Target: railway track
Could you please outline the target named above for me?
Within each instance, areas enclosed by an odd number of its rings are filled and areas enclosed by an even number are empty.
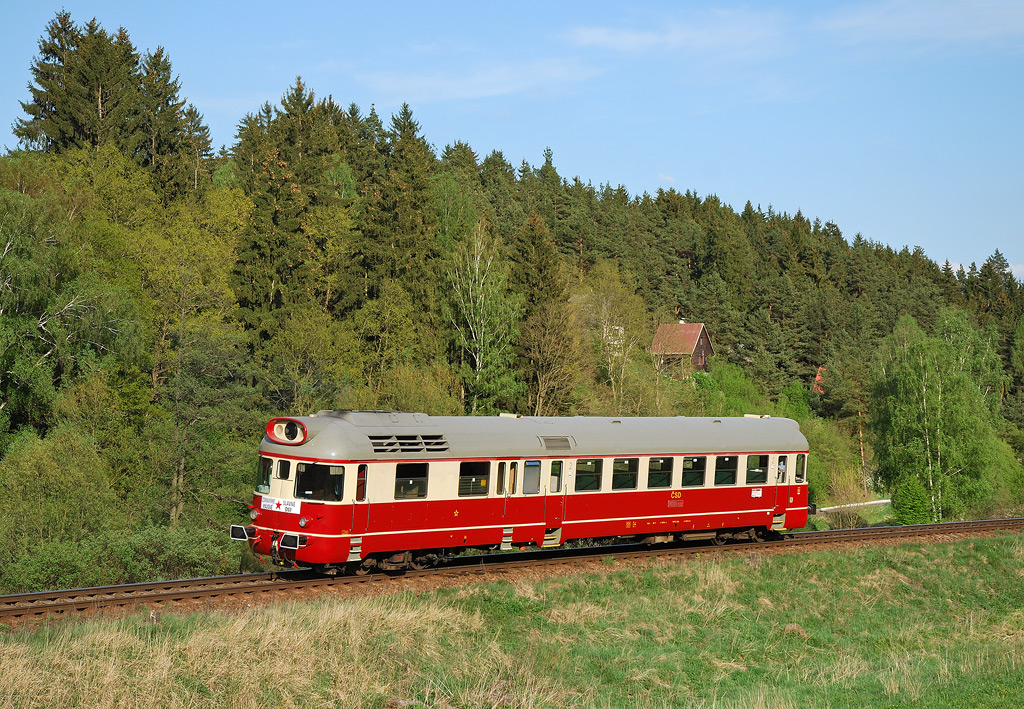
[[[1019,531],[1024,529],[1024,518],[893,527],[865,528],[816,532],[798,532],[776,541],[732,543],[720,546],[693,543],[669,545],[621,545],[454,557],[446,566],[435,569],[397,574],[378,573],[365,576],[319,576],[305,569],[194,579],[41,592],[0,596],[0,621],[13,621],[56,616],[68,617],[103,610],[125,609],[144,604],[157,608],[208,599],[254,599],[288,595],[307,590],[328,590],[388,583],[428,576],[461,577],[505,572],[521,568],[572,566],[584,560],[619,559],[745,553],[758,550],[837,546],[867,541],[892,541],[922,539],[939,536],[967,536],[1000,531]]]

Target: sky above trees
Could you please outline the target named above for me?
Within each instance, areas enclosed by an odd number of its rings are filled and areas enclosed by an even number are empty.
[[[318,94],[389,116],[408,101],[426,137],[438,147],[464,140],[481,156],[500,149],[511,162],[539,164],[549,146],[560,174],[652,193],[661,186],[716,195],[739,210],[746,203],[835,222],[849,240],[856,234],[897,247],[920,245],[934,261],[970,265],[1000,249],[1018,276],[1024,274],[1024,235],[1015,208],[1024,184],[1024,91],[1024,5],[1014,1],[964,2],[890,0],[838,3],[520,3],[501,8],[473,2],[446,6],[397,1],[384,14],[368,4],[303,7],[277,3],[213,4],[185,2],[159,5],[120,2],[67,0],[56,6],[4,3],[0,68],[0,147],[16,148],[10,124],[24,116],[18,101],[28,101],[29,68],[47,22],[61,6],[82,22],[93,16],[111,32],[123,25],[141,52],[164,47],[181,82],[181,94],[204,114],[215,146],[234,144],[237,124],[266,101],[276,103],[298,76]]]

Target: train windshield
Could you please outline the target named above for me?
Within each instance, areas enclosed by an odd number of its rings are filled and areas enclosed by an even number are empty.
[[[260,457],[258,462],[256,488],[256,492],[260,494],[269,494],[271,473],[273,465],[273,461],[270,458]]]

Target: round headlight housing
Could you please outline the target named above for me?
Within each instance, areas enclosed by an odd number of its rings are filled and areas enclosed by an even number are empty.
[[[305,528],[307,526],[308,522],[307,518],[303,517],[301,517],[298,522],[298,523],[301,528]]]
[[[250,511],[249,515],[251,520],[255,520],[258,515],[258,510],[254,508]]]

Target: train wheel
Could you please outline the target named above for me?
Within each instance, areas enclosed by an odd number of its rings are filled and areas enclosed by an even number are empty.
[[[426,569],[437,565],[439,560],[437,553],[424,553],[418,556],[413,556],[409,564],[409,568],[417,571]]]
[[[351,566],[351,571],[354,575],[361,576],[365,576],[372,572],[376,568],[377,564],[375,559],[371,557],[367,557],[361,561],[363,562],[354,562]]]

